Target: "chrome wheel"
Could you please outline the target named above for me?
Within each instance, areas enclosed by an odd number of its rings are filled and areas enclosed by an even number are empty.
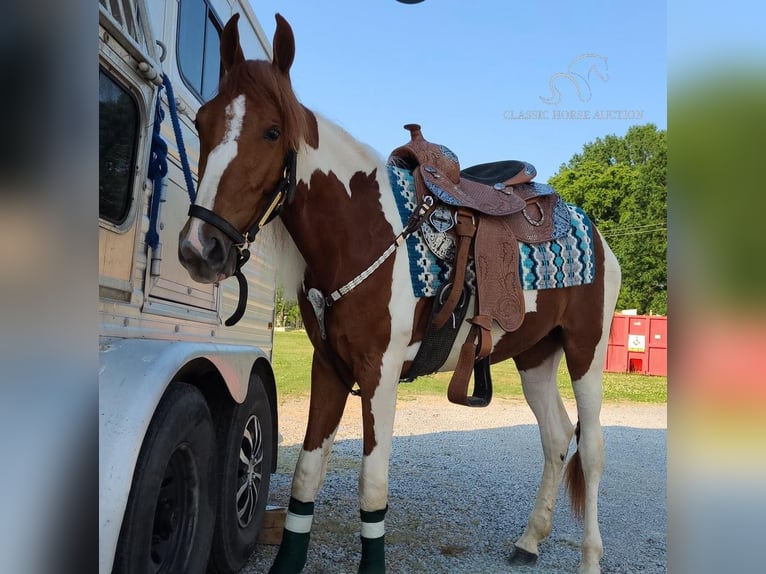
[[[216,529],[211,550],[208,573],[213,574],[235,574],[241,571],[257,546],[258,535],[263,522],[269,489],[274,452],[273,430],[269,397],[259,376],[254,372],[251,376],[247,395],[242,403],[232,403],[222,414],[218,428],[220,448],[218,454],[221,473],[218,478],[218,511],[216,519]]]
[[[252,521],[257,509],[259,493],[264,470],[263,465],[264,451],[263,436],[259,420],[255,415],[251,415],[247,421],[241,441],[237,479],[236,508],[238,521],[240,528],[246,528]]]

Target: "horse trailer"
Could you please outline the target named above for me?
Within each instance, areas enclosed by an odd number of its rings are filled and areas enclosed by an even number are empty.
[[[275,380],[271,364],[276,278],[275,258],[261,237],[251,247],[253,262],[242,270],[250,287],[245,316],[232,328],[221,323],[236,307],[239,292],[234,280],[213,284],[195,284],[177,260],[178,235],[186,220],[189,203],[187,179],[195,180],[200,148],[194,125],[195,112],[217,87],[221,71],[219,41],[223,23],[235,12],[241,15],[241,40],[249,54],[270,59],[272,50],[247,0],[99,0],[99,381],[100,480],[99,493],[99,573],[238,571],[252,552],[264,517],[271,473],[276,469],[277,417]],[[172,124],[176,123],[185,146],[180,145]],[[191,168],[184,172],[185,155]]]

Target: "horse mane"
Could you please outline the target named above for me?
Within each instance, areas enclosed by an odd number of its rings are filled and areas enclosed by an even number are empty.
[[[289,77],[278,73],[270,63],[262,60],[248,60],[227,71],[219,85],[218,93],[232,98],[242,93],[250,94],[259,99],[264,96],[274,103],[276,107],[280,112],[283,124],[282,129],[291,149],[297,150],[304,141],[315,147],[313,135],[316,131],[315,120],[311,114],[297,99],[293,91]]]
[[[292,238],[282,222],[280,217],[263,228],[260,233],[260,239],[264,242],[266,249],[277,255],[276,266],[276,288],[283,288],[285,300],[294,301],[303,282],[307,266],[305,260],[299,251]]]

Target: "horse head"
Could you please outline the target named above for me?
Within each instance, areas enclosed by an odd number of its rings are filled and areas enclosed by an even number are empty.
[[[315,117],[299,103],[292,90],[289,72],[294,58],[295,44],[291,27],[281,15],[276,15],[277,27],[274,35],[272,62],[246,60],[240,43],[237,23],[240,15],[234,14],[222,30],[220,55],[224,73],[215,96],[199,109],[195,122],[200,141],[199,188],[190,216],[179,235],[178,258],[194,280],[205,283],[220,281],[234,274],[249,256],[247,247],[259,229],[278,214],[293,192],[296,155],[302,144],[319,146]]]

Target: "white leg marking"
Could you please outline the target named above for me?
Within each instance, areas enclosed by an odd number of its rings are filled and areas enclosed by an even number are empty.
[[[374,422],[375,446],[369,454],[363,458],[359,479],[360,508],[368,512],[386,508],[388,493],[388,474],[394,421],[395,417],[397,387],[406,348],[412,334],[412,320],[417,302],[413,294],[409,281],[409,265],[407,251],[402,248],[396,252],[394,264],[391,299],[389,303],[389,310],[391,317],[391,339],[382,359],[380,381],[375,393],[371,400],[371,409]]]
[[[387,505],[388,485],[388,476],[396,402],[396,386],[399,372],[393,373],[391,367],[384,364],[381,373],[383,377],[371,401],[371,408],[374,419],[374,431],[376,443],[369,455],[363,457],[359,478],[359,487],[360,509],[367,511],[375,511],[383,508]],[[388,350],[384,356],[389,355]]]
[[[207,209],[212,210],[220,181],[224,172],[238,154],[238,140],[240,136],[245,112],[245,95],[239,95],[229,103],[225,109],[226,117],[226,126],[224,135],[221,141],[208,155],[204,176],[199,183],[195,204]],[[203,250],[201,238],[201,228],[203,221],[193,217],[187,238],[191,245],[201,254]]]
[[[585,483],[585,505],[583,522],[582,558],[579,573],[596,574],[600,572],[599,562],[603,552],[603,545],[598,523],[598,488],[604,465],[604,448],[603,433],[600,423],[600,412],[602,400],[602,376],[601,369],[604,363],[604,353],[599,352],[602,346],[606,348],[609,324],[607,323],[591,367],[580,380],[573,381],[573,385],[580,425],[580,436],[578,450],[581,461]]]
[[[600,570],[599,562],[603,552],[603,545],[598,523],[598,490],[604,464],[604,454],[603,433],[600,423],[600,413],[602,401],[602,378],[612,314],[620,286],[620,269],[614,254],[602,239],[605,255],[604,313],[601,338],[596,348],[591,366],[581,379],[573,382],[573,386],[580,425],[580,438],[578,449],[580,454],[585,482],[585,501],[582,549],[582,559],[579,570],[580,574],[598,574]]]
[[[561,399],[556,382],[557,371],[563,350],[559,349],[539,365],[531,369],[520,371],[524,395],[538,421],[544,456],[544,466],[535,504],[524,532],[515,545],[534,554],[538,554],[538,543],[549,535],[552,525],[552,514],[563,474],[564,462],[574,430],[572,423]]]
[[[313,502],[325,478],[330,453],[338,429],[337,428],[325,439],[320,447],[311,451],[301,450],[297,462],[292,484],[291,496],[303,502]]]

